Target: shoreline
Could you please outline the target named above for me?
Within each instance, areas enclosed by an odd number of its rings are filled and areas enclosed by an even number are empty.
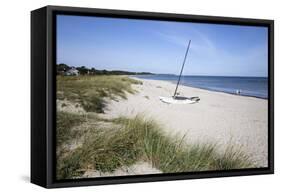
[[[260,99],[264,100],[268,100],[268,98],[259,97],[251,95],[242,95],[244,94],[237,95],[237,94],[225,91],[216,90],[214,89],[210,89],[199,87],[191,86],[187,85],[183,85],[181,86],[185,86],[187,87],[200,89],[205,90],[212,92],[216,92],[228,94],[236,96],[249,97]],[[161,81],[163,80],[158,80]],[[164,79],[163,81],[165,81]]]
[[[258,167],[267,167],[267,150],[268,146],[267,135],[267,108],[268,100],[254,97],[238,95],[217,91],[212,91],[204,89],[181,85],[179,89],[181,95],[189,97],[197,95],[200,99],[199,103],[182,105],[163,104],[159,99],[159,96],[172,96],[175,88],[175,84],[168,81],[144,79],[128,76],[144,83],[141,85],[134,85],[134,89],[139,92],[135,94],[127,94],[127,100],[119,99],[116,101],[110,101],[104,116],[111,118],[115,118],[121,116],[131,117],[140,114],[157,121],[161,125],[164,127],[165,133],[173,135],[187,136],[187,143],[204,143],[209,142],[217,144],[222,151],[230,144],[238,148],[242,148]]]
[[[181,87],[185,87],[190,88],[202,90],[209,92],[213,92],[217,93],[228,94],[232,96],[242,97],[253,98],[267,101],[269,100],[268,98],[264,98],[255,96],[247,95],[238,95],[234,93],[222,91],[210,89],[199,87],[191,86],[187,85],[183,85],[179,84],[179,88]],[[131,76],[127,76],[133,79],[135,79],[141,81],[146,81],[144,80],[153,81],[157,81],[166,82],[172,84],[176,87],[176,83],[173,82],[169,80],[164,80],[148,79],[144,79],[136,77]]]
[[[194,86],[189,85],[179,84],[179,86],[183,86],[193,88],[205,90],[213,92],[219,92],[233,95],[238,96],[251,97],[259,99],[267,100],[270,98],[266,97],[261,97],[252,95],[248,95],[242,94],[238,95],[233,92],[234,93],[230,92],[224,91],[213,89],[200,87]],[[141,78],[133,76],[127,76],[134,79],[145,80],[151,80],[168,82],[173,84],[176,85],[173,80],[165,80],[155,79],[151,79]]]

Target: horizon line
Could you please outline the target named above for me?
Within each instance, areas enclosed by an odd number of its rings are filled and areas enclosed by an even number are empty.
[[[115,69],[111,70],[105,69],[97,69],[94,67],[89,67],[85,65],[77,66],[70,65],[72,66],[67,65],[70,67],[78,68],[83,66],[89,69],[91,69],[93,68],[97,70],[101,70],[114,71],[122,71],[134,73],[150,73],[156,75],[170,75],[179,76],[179,75],[171,73],[156,73],[148,71],[135,71],[127,70]],[[268,75],[266,76],[247,75],[210,75],[190,74],[186,74],[181,76],[202,76],[219,77],[255,77],[266,78],[270,77]],[[65,63],[58,63],[55,65],[63,64],[68,65]]]

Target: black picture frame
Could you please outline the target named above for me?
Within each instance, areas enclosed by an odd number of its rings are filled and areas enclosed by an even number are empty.
[[[47,6],[31,12],[31,182],[38,185],[48,188],[66,187],[96,185],[114,184],[144,182],[207,178],[267,174],[274,174],[274,20],[268,20],[206,16],[177,14],[114,10],[70,7],[52,6]],[[253,26],[263,26],[268,27],[268,76],[269,80],[268,115],[268,168],[245,169],[222,171],[212,171],[180,173],[164,174],[142,175],[111,177],[107,177],[80,179],[76,179],[59,181],[55,179],[56,159],[55,149],[56,109],[56,72],[55,68],[56,58],[56,14],[78,15],[97,16],[119,18],[128,18],[154,20],[177,21],[181,21],[202,23],[227,24]]]

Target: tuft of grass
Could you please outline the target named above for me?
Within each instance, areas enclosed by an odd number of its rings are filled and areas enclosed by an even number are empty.
[[[57,170],[58,179],[65,179],[74,178],[83,174],[88,169],[94,169],[103,172],[112,172],[119,167],[131,165],[140,160],[148,161],[156,168],[165,173],[186,172],[195,171],[218,170],[236,169],[254,167],[250,160],[241,150],[231,147],[223,153],[218,152],[215,145],[206,143],[204,144],[185,144],[184,137],[180,138],[176,137],[170,137],[164,134],[160,126],[152,120],[146,119],[141,116],[137,116],[131,119],[122,117],[110,120],[104,120],[100,119],[99,121],[110,123],[112,125],[106,130],[102,129],[97,125],[93,125],[84,136],[85,136],[82,146],[70,152],[65,156],[60,158],[59,164]]]
[[[138,161],[141,156],[141,149],[140,140],[137,135],[127,128],[123,128],[123,126],[116,125],[113,124],[111,128],[107,130],[103,130],[96,125],[91,127],[86,135],[85,133],[85,138],[82,144],[82,146],[73,151],[69,152],[66,157],[61,157],[61,159],[58,163],[57,174],[58,179],[67,179],[72,178],[78,176],[88,168],[98,170],[102,172],[112,172],[119,167],[124,166],[128,166],[133,164]],[[109,122],[107,119],[103,122]]]
[[[85,115],[81,115],[64,112],[59,112],[61,111],[57,112],[56,127],[57,125],[56,132],[56,136],[57,146],[61,146],[63,144],[68,143],[79,135],[79,131],[77,130],[73,130],[74,127],[79,125],[86,121],[86,117]]]
[[[234,145],[228,145],[225,152],[218,157],[218,156],[214,158],[213,162],[212,166],[213,165],[215,169],[222,169],[226,170],[237,169],[254,167],[254,166],[251,161],[249,156],[245,154],[240,146],[235,147]]]
[[[132,79],[128,77],[122,76],[116,76],[112,75],[112,76],[107,75],[105,76],[75,76],[77,77],[69,76],[57,76],[57,99],[62,99],[60,100],[66,99],[72,102],[79,103],[86,110],[84,111],[90,112],[103,113],[106,105],[106,101],[105,98],[108,98],[114,100],[120,97],[126,100],[126,92],[131,93],[137,92],[132,88],[132,84],[142,84],[142,82],[137,80]]]
[[[124,125],[122,126],[127,130],[131,129],[132,133],[137,135],[139,139],[143,155],[142,157],[153,164],[153,166],[165,173],[185,172],[194,171],[221,170],[247,168],[254,167],[249,157],[239,148],[235,148],[234,146],[228,146],[224,153],[219,153],[217,150],[216,145],[211,143],[199,144],[186,144],[184,140],[184,135],[182,138],[174,137],[170,137],[164,134],[160,126],[152,120],[146,120],[142,117],[138,116],[133,119],[120,118],[113,121]]]

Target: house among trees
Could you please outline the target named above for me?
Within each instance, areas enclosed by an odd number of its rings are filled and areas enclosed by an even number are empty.
[[[57,66],[57,75],[73,76],[77,76],[81,73],[80,72],[77,68],[73,67],[71,67],[63,63],[59,64]]]
[[[78,76],[79,75],[79,71],[75,68],[73,67],[69,69],[65,72],[65,75],[70,76]]]

